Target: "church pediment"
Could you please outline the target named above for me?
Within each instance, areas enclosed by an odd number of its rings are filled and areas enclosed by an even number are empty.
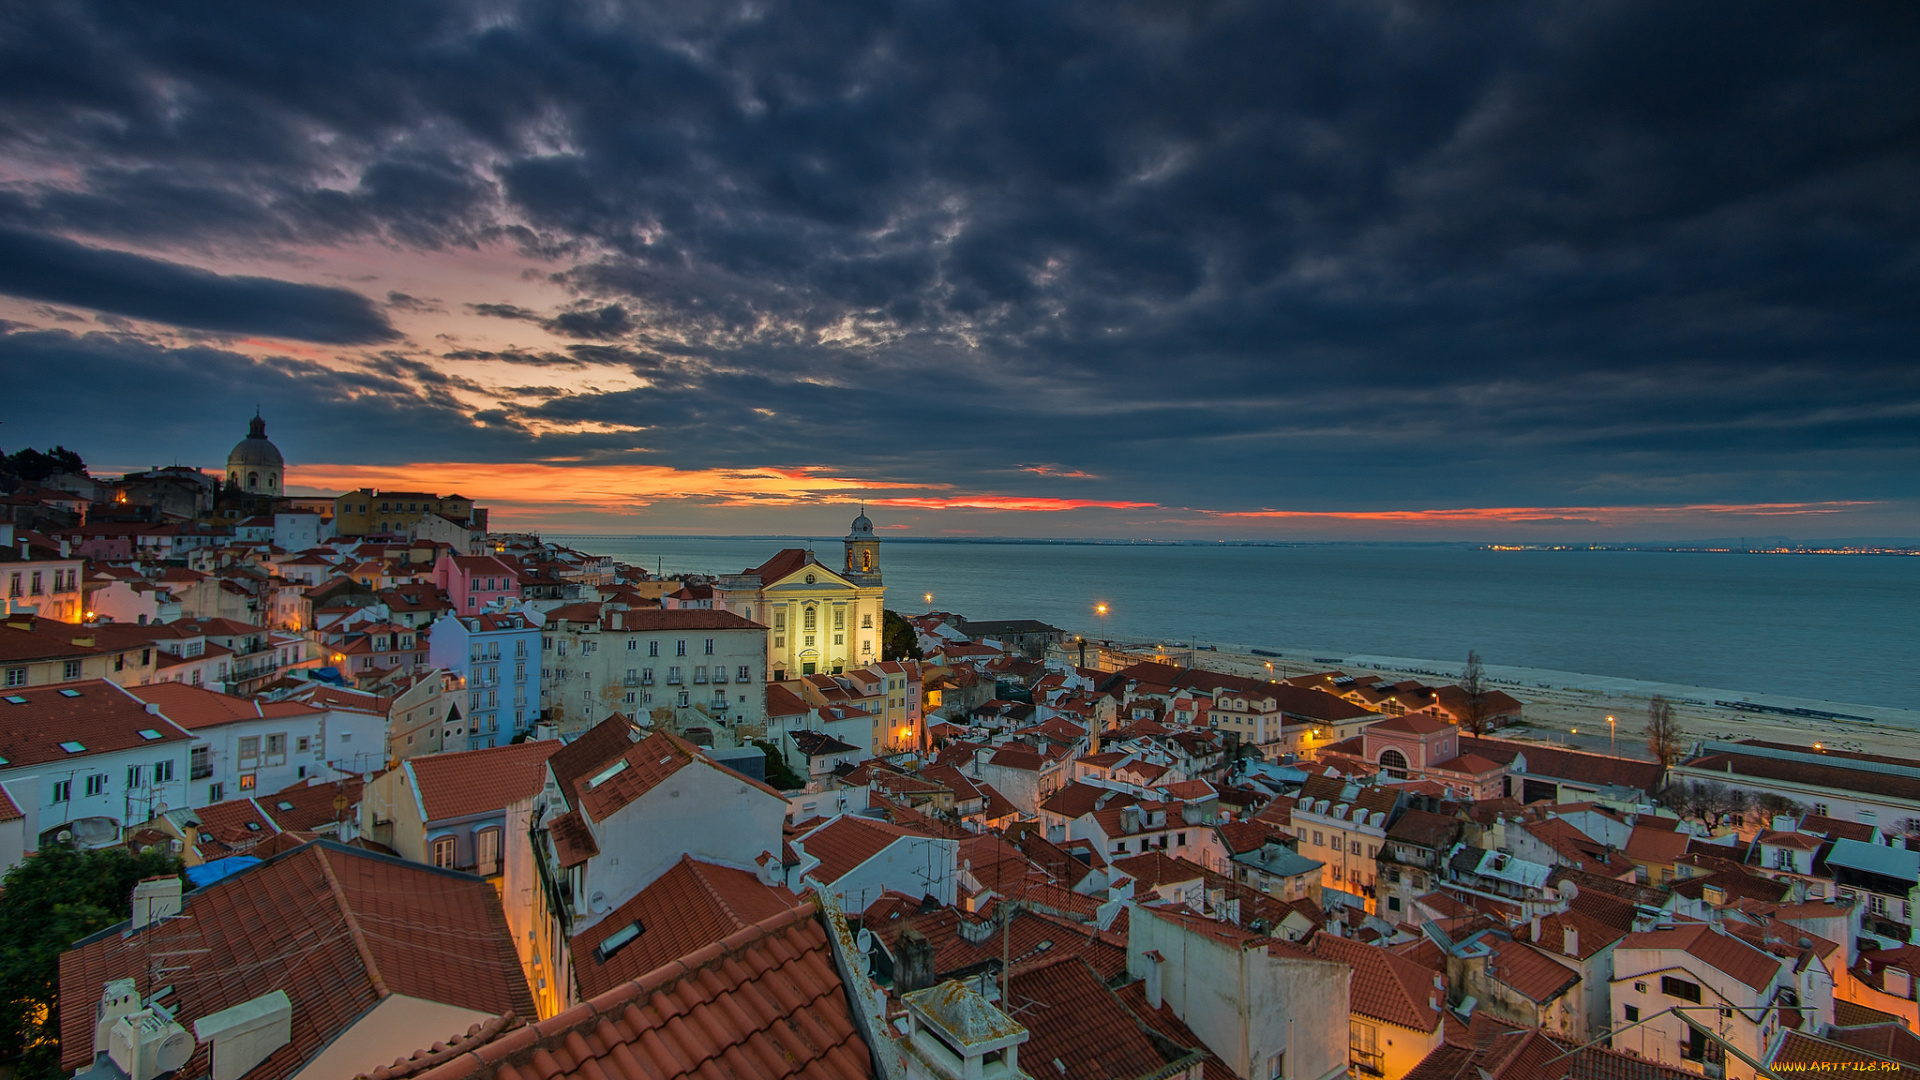
[[[795,572],[765,587],[768,592],[784,591],[833,590],[852,590],[857,587],[819,564],[813,564],[800,571]]]

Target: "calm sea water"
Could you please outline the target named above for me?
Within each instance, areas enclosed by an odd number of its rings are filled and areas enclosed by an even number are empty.
[[[1358,654],[1432,659],[1456,666],[1471,646],[1494,664],[1906,708],[1920,703],[1920,557],[1767,556],[1633,552],[1499,552],[1439,547],[1281,547],[1003,544],[895,541],[881,547],[889,607],[911,613],[932,606],[978,619],[1035,618],[1091,637],[1133,640],[1189,638],[1334,657]],[[556,537],[552,539],[666,572],[736,572],[801,541],[745,538]],[[823,561],[836,565],[843,551],[837,539],[813,542]]]

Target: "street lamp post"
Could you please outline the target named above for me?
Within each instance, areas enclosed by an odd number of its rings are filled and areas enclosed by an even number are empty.
[[[1617,756],[1617,722],[1616,717],[1609,714],[1606,718],[1609,724],[1610,736],[1610,756]]]

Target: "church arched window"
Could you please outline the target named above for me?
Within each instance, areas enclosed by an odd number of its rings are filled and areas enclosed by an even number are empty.
[[[259,475],[256,471],[248,473],[247,489],[250,491],[258,490],[259,486]]]
[[[863,550],[861,553],[861,570],[864,572],[871,572],[873,565],[873,555],[871,551]]]
[[[1406,757],[1396,749],[1387,749],[1380,755],[1379,764],[1390,776],[1396,779],[1406,779],[1408,772],[1408,763]]]

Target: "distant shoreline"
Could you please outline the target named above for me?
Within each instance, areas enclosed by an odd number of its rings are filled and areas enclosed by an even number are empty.
[[[1759,555],[1839,555],[1920,556],[1920,540],[1854,541],[1792,541],[1764,546],[1741,546],[1709,541],[1698,544],[1656,543],[1592,543],[1588,544],[1389,540],[1365,541],[1050,538],[1028,537],[934,537],[902,535],[882,537],[885,543],[917,544],[1123,547],[1396,548],[1475,550],[1498,552],[1620,552]],[[839,536],[647,533],[633,534],[568,533],[531,530],[544,539],[564,541],[657,540],[773,541],[818,544],[836,542]]]

